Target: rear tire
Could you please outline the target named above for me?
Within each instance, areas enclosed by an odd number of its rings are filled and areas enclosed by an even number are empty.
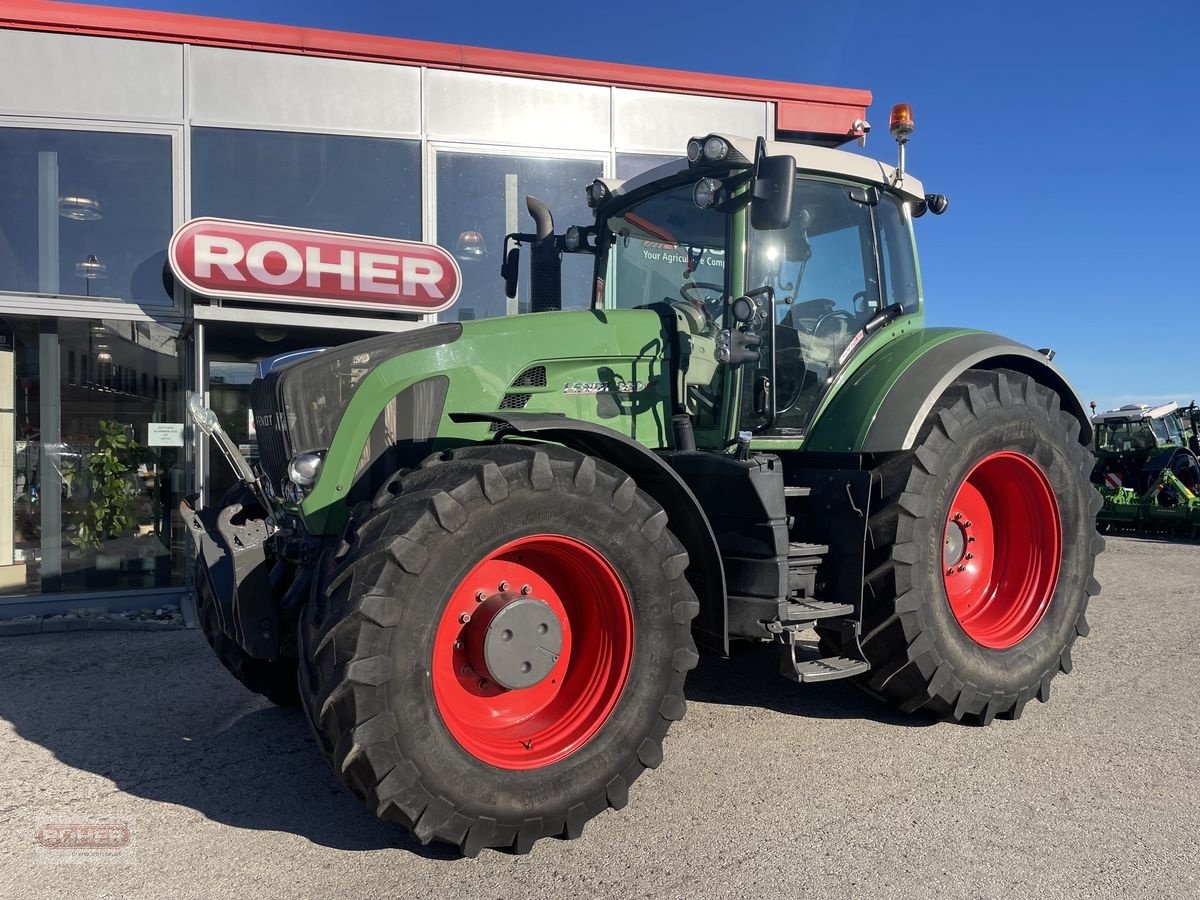
[[[969,371],[956,381],[929,415],[912,451],[894,457],[877,469],[877,496],[870,516],[861,644],[872,669],[855,681],[870,693],[902,709],[987,725],[997,716],[1017,718],[1030,699],[1049,700],[1052,677],[1072,669],[1071,648],[1076,638],[1087,634],[1086,606],[1101,590],[1093,575],[1096,555],[1104,548],[1094,520],[1103,500],[1088,482],[1094,460],[1080,443],[1078,419],[1060,409],[1058,395],[1017,371]],[[841,652],[837,633],[821,633],[829,652]]]
[[[282,656],[272,660],[259,659],[249,655],[232,639],[221,630],[215,600],[204,565],[199,560],[194,571],[198,619],[207,641],[213,649],[222,665],[246,688],[265,697],[278,706],[294,707],[301,703],[297,683],[297,659],[293,656]],[[228,489],[220,502],[221,507],[237,504],[242,506],[242,515],[251,518],[264,518],[266,514],[250,491],[240,483]]]
[[[337,775],[379,816],[409,828],[420,842],[445,841],[471,857],[487,846],[527,852],[543,836],[579,837],[587,821],[609,807],[624,807],[632,781],[661,762],[663,735],[684,712],[683,679],[698,659],[689,628],[699,606],[684,576],[688,555],[666,527],[666,513],[624,473],[601,461],[554,445],[496,444],[447,452],[427,460],[421,469],[399,473],[352,516],[339,550],[326,552],[314,600],[301,621],[301,692],[310,722]],[[508,689],[482,677],[468,647],[494,598],[522,599],[526,594],[555,608],[564,632],[560,661],[535,684]]]

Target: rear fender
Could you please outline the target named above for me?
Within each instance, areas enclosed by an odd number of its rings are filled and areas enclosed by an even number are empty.
[[[515,434],[561,444],[582,453],[605,460],[633,477],[640,488],[662,506],[668,515],[670,529],[690,555],[686,576],[700,602],[700,613],[692,623],[696,641],[708,650],[728,655],[726,588],[720,553],[713,530],[696,497],[679,475],[654,453],[627,436],[607,427],[555,414],[498,413],[451,413],[450,417],[455,423],[489,422],[505,426],[504,434]]]
[[[853,372],[821,410],[802,448],[807,451],[882,453],[911,449],[930,411],[952,383],[968,369],[1010,369],[1026,374],[1058,394],[1062,408],[1079,421],[1078,441],[1086,446],[1092,439],[1092,427],[1083,403],[1065,376],[1042,353],[1000,335],[956,329],[923,329],[911,332],[881,348]]]

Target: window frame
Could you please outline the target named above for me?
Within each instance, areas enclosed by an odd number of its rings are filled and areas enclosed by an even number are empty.
[[[92,299],[76,294],[50,294],[0,290],[0,314],[15,315],[29,315],[32,309],[48,317],[77,317],[174,322],[182,322],[186,312],[182,289],[176,287],[172,297],[163,301]],[[173,234],[185,221],[185,127],[181,125],[121,122],[122,121],[18,116],[0,116],[0,129],[17,128],[169,137],[171,142],[171,230]]]
[[[543,159],[553,161],[577,161],[598,163],[601,167],[601,177],[610,178],[614,163],[614,153],[608,150],[567,150],[552,148],[426,139],[425,144],[424,172],[424,187],[425,241],[436,244],[438,231],[438,202],[437,165],[440,154],[495,157]],[[528,215],[519,207],[517,231],[523,230],[528,223]],[[555,228],[559,233],[569,225],[586,223],[569,223],[556,219]],[[431,323],[441,321],[438,313],[426,316],[426,321]],[[528,266],[528,248],[525,247],[523,265]],[[501,287],[497,266],[497,289]]]

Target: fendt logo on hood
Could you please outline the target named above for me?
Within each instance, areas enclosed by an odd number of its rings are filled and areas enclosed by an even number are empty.
[[[169,248],[169,263],[176,277],[191,291],[201,296],[378,309],[423,313],[435,313],[452,306],[461,289],[461,272],[453,256],[434,244],[270,225],[205,217],[191,220],[174,233]]]

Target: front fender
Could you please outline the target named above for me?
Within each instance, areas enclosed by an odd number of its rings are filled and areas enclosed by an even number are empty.
[[[965,370],[1006,368],[1027,374],[1059,395],[1062,409],[1073,415],[1080,423],[1079,441],[1086,445],[1091,441],[1092,427],[1082,401],[1063,373],[1041,352],[994,333],[946,328],[934,328],[911,331],[883,346],[859,366],[823,406],[802,447],[809,451],[880,453],[911,449],[933,405]]]
[[[719,547],[710,523],[695,495],[679,475],[656,454],[628,436],[608,427],[555,414],[497,412],[493,413],[450,413],[450,420],[463,424],[483,422],[500,423],[511,433],[551,441],[609,462],[634,478],[639,488],[652,497],[667,512],[670,529],[690,555],[686,576],[700,602],[700,613],[692,624],[697,643],[723,655],[728,655],[726,585]]]

